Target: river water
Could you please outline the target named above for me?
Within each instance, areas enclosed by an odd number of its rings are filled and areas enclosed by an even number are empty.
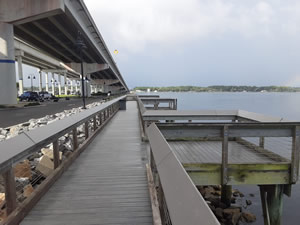
[[[212,109],[216,110],[226,109],[230,110],[239,109],[287,119],[300,121],[300,93],[270,93],[266,92],[262,93],[250,93],[246,92],[240,93],[212,93],[208,92],[202,93],[186,92],[182,93],[178,92],[163,92],[159,93],[148,93],[151,94],[157,94],[162,97],[173,98],[178,98],[178,110],[187,110]],[[299,224],[300,218],[299,207],[300,209],[300,184],[293,185],[291,197],[284,196],[283,212],[282,225]],[[263,224],[263,220],[260,199],[259,188],[254,185],[243,185],[234,187],[240,190],[246,196],[238,201],[245,206],[245,200],[248,199],[252,201],[252,205],[248,206],[246,209],[255,214],[257,218],[256,222],[252,223],[254,225]],[[254,197],[251,197],[250,194],[254,194]]]

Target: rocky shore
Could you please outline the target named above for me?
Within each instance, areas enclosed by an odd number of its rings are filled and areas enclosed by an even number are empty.
[[[16,183],[17,197],[18,204],[19,203],[23,202],[41,183],[54,169],[53,156],[53,145],[49,144],[40,150],[34,153],[22,161],[14,165],[14,170]],[[63,112],[50,115],[37,119],[32,119],[26,122],[6,128],[0,128],[0,142],[16,136],[22,133],[54,122],[65,118],[80,112],[84,110],[81,107],[68,110],[64,110]],[[73,145],[72,134],[67,134],[59,138],[60,154],[60,159],[63,161],[71,155],[73,151]],[[0,222],[6,218],[4,186],[2,175],[0,178]],[[81,144],[85,139],[85,129],[83,124],[77,128],[78,144]],[[86,106],[89,109],[98,106],[105,101],[101,101],[99,102],[95,102]],[[90,121],[90,129],[92,129],[93,125],[92,121]]]
[[[251,223],[256,221],[256,216],[247,210],[247,206],[252,204],[251,200],[245,197],[243,193],[242,193],[236,189],[232,190],[231,202],[231,206],[227,207],[224,203],[221,202],[221,185],[216,185],[214,186],[199,186],[197,187],[199,191],[208,204],[210,208],[215,215],[218,219],[221,225],[234,225],[247,223]]]

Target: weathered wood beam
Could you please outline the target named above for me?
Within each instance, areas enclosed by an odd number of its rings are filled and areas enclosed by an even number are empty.
[[[85,138],[87,139],[89,136],[89,121],[86,121],[84,125],[85,131]]]
[[[228,180],[227,185],[231,185],[252,184],[256,185],[259,184],[263,185],[274,184],[289,184],[290,170],[290,163],[258,164],[252,163],[254,164],[228,164],[228,172],[227,170]],[[219,164],[207,163],[209,164],[182,164],[195,184],[196,185],[222,185],[221,180],[222,172],[222,167],[221,163]]]
[[[60,165],[60,161],[59,148],[59,144],[58,140],[55,140],[53,143],[53,155],[54,169],[55,169]]]
[[[292,144],[292,149],[291,172],[291,181],[292,183],[296,183],[298,179],[299,171],[299,163],[300,145],[300,126],[296,126],[293,131]]]
[[[227,172],[228,168],[228,131],[228,126],[224,126],[223,128],[222,135],[223,136],[222,139],[223,139],[222,142],[222,179],[221,181],[222,185],[226,185],[228,181],[228,176]]]
[[[17,199],[16,193],[16,189],[15,176],[13,168],[11,167],[10,169],[3,173],[3,177],[4,183],[5,193],[6,209],[7,215],[11,214],[15,209],[17,207],[17,203],[16,199]]]
[[[73,142],[73,150],[75,151],[77,149],[78,145],[77,128],[75,128],[77,127],[73,128],[72,132]]]
[[[153,177],[150,166],[147,163],[146,165],[147,175],[149,192],[150,194],[151,205],[152,209],[153,225],[162,225],[162,223],[159,208],[158,199],[155,186]]]

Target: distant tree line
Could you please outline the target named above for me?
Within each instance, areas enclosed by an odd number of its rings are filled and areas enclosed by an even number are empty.
[[[152,91],[165,92],[300,92],[300,87],[275,86],[231,86],[216,85],[212,86],[205,87],[193,86],[179,86],[157,87],[136,87],[132,90],[136,90],[147,91],[148,88]]]

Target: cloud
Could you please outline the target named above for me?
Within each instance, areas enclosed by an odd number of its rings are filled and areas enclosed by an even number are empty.
[[[251,38],[259,36],[275,35],[279,32],[286,32],[292,35],[299,31],[300,23],[300,4],[295,0],[279,1],[281,0],[253,0],[249,1],[231,0],[154,0],[84,0],[106,40],[110,40],[111,44],[131,52],[135,52],[143,50],[147,45],[156,44],[169,45],[173,46],[179,44],[190,41],[206,39],[213,37],[217,37],[227,33],[232,33],[247,38]]]

